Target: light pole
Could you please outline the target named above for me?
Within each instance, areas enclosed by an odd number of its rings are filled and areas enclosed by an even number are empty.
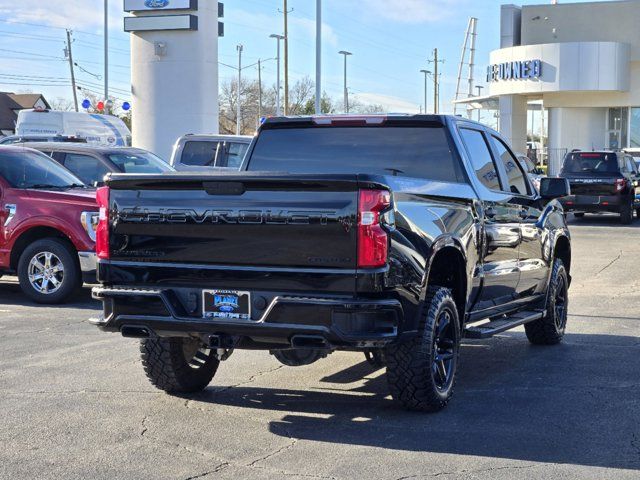
[[[344,102],[343,104],[345,113],[349,113],[348,93],[347,84],[347,57],[353,54],[345,50],[337,52],[344,56]]]
[[[321,115],[321,91],[322,93],[321,84],[321,50],[322,28],[322,22],[321,15],[322,11],[321,4],[321,0],[316,0],[316,72],[315,87],[316,92],[315,99],[315,111],[316,115]]]
[[[243,44],[238,44],[237,49],[239,57],[238,58],[238,74],[237,97],[237,112],[236,131],[236,135],[241,135],[241,80],[242,62],[241,60],[243,48]]]
[[[424,73],[424,113],[427,114],[427,91],[428,79],[428,75],[432,73],[432,72],[428,70],[423,69],[419,71],[423,73]]]
[[[105,102],[109,99],[109,95],[108,64],[108,0],[104,0],[104,90]]]
[[[279,116],[281,115],[280,96],[280,41],[286,38],[282,35],[276,34],[271,34],[269,38],[275,38],[277,42],[277,68],[276,91],[276,115]]]
[[[477,84],[476,88],[478,91],[478,92],[477,96],[480,97],[481,95],[481,90],[485,87],[478,85]],[[482,109],[478,108],[478,122],[480,122],[481,116],[481,110]]]

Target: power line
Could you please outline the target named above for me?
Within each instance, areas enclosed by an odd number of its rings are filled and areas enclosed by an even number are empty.
[[[68,77],[41,76],[35,75],[26,75],[12,74],[8,74],[0,73],[0,77],[8,77],[21,79],[26,80],[32,79],[39,80],[63,80],[67,81]]]
[[[20,54],[31,55],[39,57],[48,58],[52,58],[60,60],[66,60],[66,59],[62,57],[58,57],[51,55],[40,54],[31,52],[27,52],[15,50],[7,49],[0,48],[0,51],[12,53],[16,53]]]
[[[0,81],[1,86],[2,85],[7,85],[28,86],[48,86],[52,87],[56,86],[65,87],[71,85],[68,81],[66,84],[62,83],[34,83],[32,82],[28,83],[8,82]]]
[[[58,40],[63,41],[63,38],[48,36],[35,35],[11,32],[0,30],[0,37],[7,36],[14,36],[19,38],[23,38],[31,40],[41,41],[45,41]],[[101,47],[96,44],[89,42],[83,40],[75,39],[75,42],[81,44],[82,47],[97,50],[103,50],[103,47]],[[117,48],[118,47],[110,47],[109,50],[111,52],[116,52],[125,54],[129,54],[131,52],[129,50]]]
[[[20,25],[26,25],[28,26],[44,28],[60,30],[66,30],[66,27],[61,27],[43,24],[33,23],[29,22],[25,22],[12,20],[0,19],[0,22],[11,25],[15,24]],[[98,34],[93,32],[84,31],[82,30],[72,29],[75,33],[79,33],[96,37],[102,38],[102,34]],[[120,39],[114,39],[114,40],[128,43],[126,40]]]

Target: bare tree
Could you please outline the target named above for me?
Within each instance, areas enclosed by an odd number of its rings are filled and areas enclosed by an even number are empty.
[[[57,98],[48,102],[53,110],[64,111],[70,111],[74,110],[74,104],[70,99],[61,97],[57,97]]]
[[[247,80],[243,79],[240,86],[241,116],[241,134],[253,134],[259,124],[260,116],[265,117],[276,115],[276,86],[267,87],[258,85],[257,80]],[[236,108],[238,84],[236,78],[222,83],[219,96],[219,131],[223,134],[235,134],[236,128],[237,108]],[[315,115],[315,83],[308,77],[303,77],[292,85],[289,92],[289,115]],[[364,104],[354,99],[351,111],[358,113],[379,113],[385,110],[381,105]],[[339,102],[333,100],[324,92],[321,101],[321,113],[334,113]],[[262,106],[259,105],[260,93],[262,87]]]
[[[307,75],[301,79],[297,81],[289,91],[289,100],[288,113],[291,115],[297,115],[302,114],[308,101],[314,97],[315,84]]]

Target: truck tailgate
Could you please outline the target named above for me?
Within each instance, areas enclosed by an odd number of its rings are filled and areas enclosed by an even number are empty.
[[[186,176],[181,174],[130,179],[116,174],[109,182],[111,221],[110,233],[111,261],[148,262],[174,264],[302,268],[355,269],[356,264],[358,180],[356,175],[309,176],[245,175]]]

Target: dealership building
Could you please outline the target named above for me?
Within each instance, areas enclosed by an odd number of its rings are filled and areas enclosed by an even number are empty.
[[[640,17],[640,0],[533,5],[529,6],[501,5],[500,49],[491,52],[489,66],[486,72],[488,95],[464,100],[459,103],[469,103],[476,107],[499,109],[499,129],[512,143],[515,149],[524,153],[527,149],[527,131],[532,131],[530,111],[543,109],[546,114],[539,117],[536,133],[543,127],[550,161],[571,149],[640,148],[640,29],[637,24]]]

